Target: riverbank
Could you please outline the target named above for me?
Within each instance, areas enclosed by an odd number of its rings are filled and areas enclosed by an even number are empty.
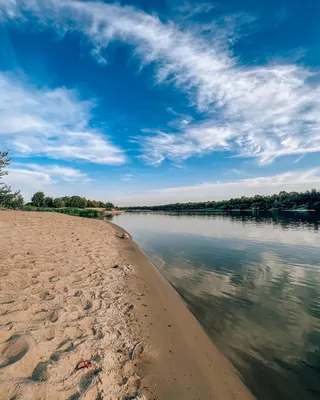
[[[0,390],[4,399],[20,398],[27,399],[135,399],[253,399],[251,394],[237,376],[233,368],[212,343],[172,287],[161,276],[131,239],[121,239],[122,229],[99,220],[92,220],[51,213],[0,212],[1,261],[0,332]],[[80,361],[90,360],[92,364],[89,368],[77,369]]]

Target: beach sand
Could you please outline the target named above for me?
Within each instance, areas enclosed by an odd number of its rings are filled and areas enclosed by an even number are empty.
[[[11,211],[0,211],[0,396],[2,400],[37,399],[93,399],[163,399],[167,400],[248,399],[254,398],[238,377],[234,369],[213,344],[173,288],[163,278],[131,239],[122,239],[123,230],[109,223],[53,213],[27,213]],[[92,367],[76,369],[80,362],[91,359]]]

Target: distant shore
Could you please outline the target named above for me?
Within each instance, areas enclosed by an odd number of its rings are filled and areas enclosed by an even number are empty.
[[[124,231],[120,228],[104,221],[73,217],[55,213],[47,213],[6,211],[0,213],[1,234],[0,269],[1,279],[0,312],[0,389],[4,400],[16,397],[39,399],[109,399],[166,399],[170,400],[253,399],[252,395],[238,377],[234,369],[209,339],[178,295],[131,239],[121,239]],[[77,369],[81,361],[91,361],[89,368]]]
[[[222,209],[197,209],[175,210],[156,210],[158,211],[152,210],[147,210],[132,209],[128,210],[122,210],[122,212],[141,212],[164,213],[193,213],[197,212],[202,213],[212,213],[235,212],[272,212],[270,213],[279,212],[316,212],[316,210],[312,209],[289,209],[291,210],[283,209],[230,209],[226,210]]]

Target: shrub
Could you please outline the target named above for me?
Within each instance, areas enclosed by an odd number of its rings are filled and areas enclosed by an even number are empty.
[[[80,217],[93,218],[98,218],[102,216],[102,213],[100,211],[96,210],[81,210],[79,214]]]
[[[44,212],[55,212],[73,216],[77,216],[89,218],[101,218],[102,216],[102,212],[95,210],[90,209],[85,210],[77,208],[63,208],[59,209],[55,208],[40,207],[36,207],[28,205],[23,207],[23,211]]]

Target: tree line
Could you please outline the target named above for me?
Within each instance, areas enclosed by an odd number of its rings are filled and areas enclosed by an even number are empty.
[[[25,206],[30,207],[59,209],[67,207],[83,209],[86,208],[105,208],[107,211],[116,208],[111,202],[105,202],[93,200],[89,200],[80,196],[69,196],[53,198],[54,197],[48,197],[42,192],[38,192],[33,195],[30,203],[25,204],[20,191],[13,191],[12,188],[4,183],[2,178],[9,174],[6,168],[11,164],[11,159],[8,155],[8,151],[2,151],[0,154],[0,207],[15,209],[23,209]]]
[[[104,208],[107,210],[111,210],[116,207],[110,202],[105,202],[93,200],[89,200],[84,197],[78,196],[77,195],[60,197],[55,198],[51,197],[47,197],[43,192],[37,192],[32,196],[31,203],[26,204],[34,207],[53,208],[63,208],[67,207],[84,209],[85,208]]]
[[[313,189],[303,192],[290,192],[282,191],[278,194],[270,195],[269,196],[257,195],[250,197],[243,196],[239,198],[232,198],[228,200],[200,202],[178,203],[163,205],[151,206],[129,207],[121,208],[125,210],[152,211],[200,211],[221,210],[221,211],[236,210],[315,210],[320,212],[320,191]]]
[[[234,210],[302,210],[315,210],[320,212],[320,191],[315,189],[302,192],[290,192],[282,191],[278,194],[270,195],[269,196],[257,195],[250,197],[243,196],[239,198],[232,198],[228,200],[200,202],[178,203],[164,205],[150,206],[122,207],[123,210],[154,211],[202,211],[219,210],[223,211]],[[111,202],[105,202],[93,200],[89,200],[80,196],[48,197],[42,192],[38,192],[33,195],[31,203],[27,203],[27,206],[42,208],[62,209],[63,208],[77,208],[81,209],[88,208],[104,208],[108,210],[116,208]],[[10,165],[11,161],[6,150],[0,153],[0,207],[16,209],[23,209],[24,205],[24,199],[19,191],[14,191],[2,181],[4,176],[8,175],[6,168]]]

